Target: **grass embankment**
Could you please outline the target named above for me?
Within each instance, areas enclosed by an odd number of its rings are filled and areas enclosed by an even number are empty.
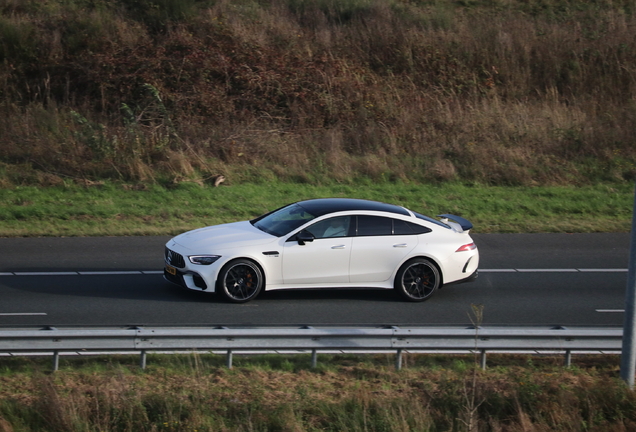
[[[221,174],[236,183],[278,179],[316,184],[328,179],[347,183],[359,179],[426,182],[455,181],[500,185],[573,185],[631,181],[636,173],[636,74],[635,10],[633,0],[547,0],[473,1],[333,0],[218,1],[212,0],[0,0],[0,186],[60,184],[69,179],[169,182],[196,179],[204,181]]]
[[[143,372],[131,365],[138,361],[134,357],[78,358],[63,359],[60,372],[51,375],[45,372],[50,366],[48,359],[0,358],[0,431],[64,431],[405,431],[592,431],[601,432],[634,430],[636,426],[636,395],[618,379],[618,357],[576,357],[577,366],[564,369],[562,357],[489,356],[489,370],[479,370],[472,356],[407,355],[407,368],[395,371],[393,355],[361,356],[320,356],[317,369],[310,369],[308,355],[282,356],[236,357],[232,371],[223,367],[224,356],[192,355],[188,356],[150,356],[149,368]]]
[[[427,186],[402,182],[381,184],[368,182],[356,185],[341,185],[335,184],[319,186],[275,182],[263,184],[241,184],[216,188],[194,184],[182,184],[169,188],[157,185],[144,186],[141,190],[125,185],[112,183],[87,187],[76,186],[40,188],[36,187],[19,187],[0,191],[0,236],[85,236],[108,235],[168,235],[203,226],[252,218],[293,201],[322,197],[355,197],[396,203],[431,216],[444,213],[451,213],[469,218],[475,226],[474,233],[500,232],[629,232],[635,188],[629,184],[603,185],[576,187],[491,187],[450,184]]]

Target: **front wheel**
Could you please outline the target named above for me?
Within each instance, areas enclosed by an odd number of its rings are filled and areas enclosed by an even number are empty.
[[[441,279],[438,268],[430,261],[422,258],[415,258],[405,263],[399,270],[396,276],[394,287],[407,301],[418,302],[424,301],[431,297],[437,288],[439,288]]]
[[[218,287],[220,292],[228,301],[236,303],[242,303],[250,301],[258,295],[264,284],[264,280],[262,272],[258,266],[251,261],[244,259],[239,259],[226,264],[219,274]]]

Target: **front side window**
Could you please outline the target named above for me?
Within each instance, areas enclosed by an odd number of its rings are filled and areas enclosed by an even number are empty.
[[[305,229],[313,234],[316,239],[342,237],[348,236],[351,223],[351,216],[339,216],[320,221]]]
[[[292,204],[252,221],[252,224],[259,229],[269,234],[280,237],[288,233],[315,218],[315,216],[306,211],[303,207],[297,204]]]

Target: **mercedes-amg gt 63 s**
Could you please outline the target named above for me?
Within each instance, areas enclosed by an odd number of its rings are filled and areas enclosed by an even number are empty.
[[[253,300],[262,290],[324,288],[371,288],[395,289],[405,300],[416,302],[427,300],[436,290],[445,285],[468,281],[477,277],[479,260],[478,249],[469,234],[472,224],[464,218],[448,214],[438,215],[439,220],[422,215],[400,206],[359,199],[330,198],[308,200],[290,204],[251,220],[207,227],[187,232],[173,238],[166,244],[164,278],[189,289],[221,294],[229,301],[239,303]]]

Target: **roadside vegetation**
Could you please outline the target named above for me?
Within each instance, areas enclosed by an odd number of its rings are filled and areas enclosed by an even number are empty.
[[[169,185],[191,180],[208,185],[221,174],[233,183],[282,181],[315,185],[337,183],[356,185],[361,181],[434,183],[452,181],[504,186],[580,185],[633,181],[636,170],[636,54],[634,2],[630,0],[496,0],[490,1],[380,0],[0,0],[0,187],[24,185],[52,186],[64,183],[109,180]]]
[[[396,203],[431,216],[448,213],[467,217],[474,225],[473,233],[558,232],[628,232],[630,228],[635,187],[632,183],[573,186],[491,186],[444,183],[434,185],[400,182],[341,184],[312,185],[272,181],[268,183],[244,183],[214,188],[193,183],[182,183],[168,187],[157,184],[139,186],[111,182],[89,186],[70,185],[42,188],[28,185],[0,190],[0,237],[28,236],[163,235],[173,235],[187,230],[215,224],[250,219],[294,201],[322,197],[354,197]]]
[[[618,356],[575,356],[575,365],[564,369],[562,357],[490,355],[488,369],[482,372],[472,356],[406,355],[406,368],[396,372],[393,355],[320,355],[317,369],[311,369],[309,355],[236,357],[231,371],[223,366],[224,355],[194,354],[180,356],[152,355],[145,371],[138,370],[136,357],[64,358],[59,372],[49,374],[50,359],[26,358],[0,358],[0,428],[1,432],[133,431],[423,431],[628,431],[636,428],[636,395],[618,379]]]

